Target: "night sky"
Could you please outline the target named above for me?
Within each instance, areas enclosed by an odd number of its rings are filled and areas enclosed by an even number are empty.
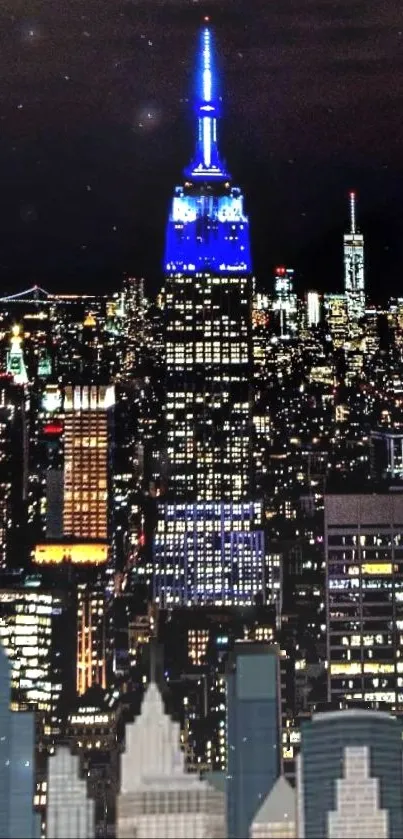
[[[179,181],[193,149],[190,97],[198,26],[206,12],[212,14],[223,77],[224,113],[221,147],[236,182],[244,188],[251,227],[256,273],[261,286],[269,287],[273,266],[281,262],[295,267],[301,287],[342,290],[341,238],[348,214],[347,192],[353,187],[359,192],[359,219],[366,238],[369,288],[376,298],[386,290],[403,295],[403,9],[397,0],[213,0],[204,3],[187,0],[132,0],[0,0],[0,291],[19,290],[37,281],[52,291],[111,289],[118,287],[122,271],[146,276],[150,294],[160,288],[165,223],[172,189]]]

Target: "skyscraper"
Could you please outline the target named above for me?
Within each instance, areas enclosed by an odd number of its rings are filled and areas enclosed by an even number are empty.
[[[27,839],[40,839],[40,821],[33,809],[34,778],[35,718],[32,712],[18,712],[10,710],[10,664],[2,647],[0,644],[0,839],[18,839],[23,836]]]
[[[225,836],[225,796],[195,774],[186,773],[184,766],[184,756],[181,750],[179,724],[173,722],[165,713],[161,696],[155,683],[151,682],[144,697],[140,717],[126,727],[126,747],[121,759],[121,790],[118,800],[118,811],[116,835],[121,839],[137,836],[150,839],[157,836],[166,839],[176,836],[180,839],[196,839],[200,837],[207,839],[220,839]]]
[[[7,356],[7,373],[12,376],[15,384],[20,385],[25,385],[28,381],[28,377],[23,353],[21,332],[20,328],[17,324],[13,326],[10,342],[10,347]]]
[[[262,534],[252,532],[259,529],[261,505],[251,502],[252,444],[252,334],[251,330],[252,274],[248,219],[244,212],[242,191],[234,186],[218,150],[217,131],[220,105],[211,31],[206,27],[201,32],[195,109],[197,130],[195,158],[185,172],[185,183],[176,188],[167,227],[164,302],[166,359],[165,404],[166,437],[165,504],[160,510],[160,522],[155,541],[155,592],[159,602],[251,602],[262,586],[264,548]],[[173,593],[170,581],[172,570],[180,584]]]
[[[228,833],[230,839],[243,839],[248,836],[254,818],[280,774],[281,768],[280,739],[281,702],[280,693],[280,665],[278,647],[270,645],[238,642],[228,660],[227,681],[227,777]]]
[[[278,320],[278,331],[279,337],[286,340],[296,336],[297,328],[297,296],[294,291],[294,270],[283,266],[278,266],[275,270],[273,311],[276,313]]]
[[[399,656],[403,635],[403,498],[400,492],[381,493],[325,495],[326,598],[328,659],[328,693],[330,701],[357,700],[369,703],[384,703],[390,707],[402,706],[403,700],[403,662]]]
[[[76,682],[77,694],[82,695],[91,687],[96,684],[106,688],[107,678],[106,622],[106,600],[103,581],[94,578],[89,581],[82,581],[77,583],[77,663]]]
[[[7,378],[0,383],[0,565],[2,569],[21,566],[24,562],[24,555],[26,540],[26,520],[28,480],[28,426],[27,417],[29,404],[25,388],[11,383]]]
[[[321,303],[321,299],[319,293],[316,291],[308,291],[307,294],[306,305],[307,303],[307,324],[309,328],[313,326],[319,325],[321,312],[320,313]]]
[[[65,414],[64,427],[65,438],[64,449],[64,493],[63,526],[64,535],[78,539],[107,540],[108,536],[109,501],[108,496],[109,469],[110,451],[108,445],[110,419],[108,410],[114,405],[114,387],[92,386],[66,387],[64,405]]]
[[[11,707],[17,711],[36,711],[37,732],[40,728],[43,735],[51,737],[59,731],[62,707],[70,698],[75,665],[73,657],[74,647],[69,635],[72,613],[68,596],[53,587],[46,591],[37,579],[28,577],[25,582],[10,588],[0,589],[0,639],[9,658],[11,667]]]
[[[402,763],[402,736],[401,721],[382,712],[356,709],[314,714],[311,721],[304,723],[302,730],[302,746],[298,761],[298,834],[301,839],[316,839],[320,836],[324,839],[364,839],[398,837],[403,836]]]
[[[350,192],[350,231],[344,235],[344,271],[345,293],[347,301],[347,308],[350,321],[356,321],[365,315],[365,286],[364,263],[364,238],[362,234],[358,232],[356,224],[356,193]]]

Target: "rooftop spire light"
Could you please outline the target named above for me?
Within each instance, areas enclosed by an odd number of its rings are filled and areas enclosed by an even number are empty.
[[[217,140],[217,120],[220,115],[220,99],[217,92],[218,80],[215,62],[213,34],[209,26],[205,26],[201,29],[200,36],[197,69],[197,80],[195,102],[195,109],[197,121],[196,144],[196,151],[194,159],[185,173],[188,178],[208,181],[227,180],[229,176],[224,167],[219,155]],[[204,20],[208,24],[208,18]]]

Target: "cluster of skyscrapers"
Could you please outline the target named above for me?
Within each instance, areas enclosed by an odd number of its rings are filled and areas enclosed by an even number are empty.
[[[220,101],[211,28],[201,30],[195,102],[196,148],[181,185],[175,188],[167,226],[163,287],[155,302],[146,299],[144,280],[125,276],[121,290],[108,295],[55,295],[36,287],[0,299],[0,752],[0,836],[63,839],[70,837],[228,837],[232,839],[403,837],[402,721],[403,697],[403,299],[393,299],[383,309],[367,301],[363,236],[357,228],[355,192],[350,194],[350,223],[340,260],[342,294],[297,293],[293,268],[277,265],[272,281],[255,281],[242,191],[234,185],[218,148]]]

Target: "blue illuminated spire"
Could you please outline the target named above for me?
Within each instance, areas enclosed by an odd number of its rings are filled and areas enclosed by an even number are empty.
[[[244,211],[243,196],[240,189],[231,185],[230,177],[219,155],[217,143],[217,122],[220,115],[220,98],[218,92],[218,80],[215,66],[212,33],[206,26],[201,32],[198,62],[197,82],[194,101],[197,124],[196,154],[192,163],[185,171],[186,183],[176,187],[171,207],[167,228],[165,256],[165,270],[169,273],[211,273],[218,277],[225,274],[244,274],[252,271],[248,218]]]
[[[192,179],[213,180],[227,179],[228,175],[219,155],[217,140],[217,120],[220,115],[220,98],[218,94],[218,84],[212,32],[208,27],[204,27],[200,34],[200,44],[198,56],[197,83],[196,87],[195,108],[197,123],[196,153],[192,163],[185,172],[186,176]]]

